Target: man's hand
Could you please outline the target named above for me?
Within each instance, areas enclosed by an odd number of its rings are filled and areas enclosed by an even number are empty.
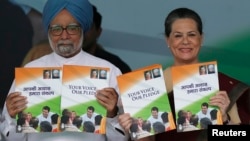
[[[112,118],[116,116],[118,112],[117,101],[118,103],[118,95],[115,90],[114,88],[105,88],[101,90],[98,90],[96,96],[96,97],[99,103],[105,107],[107,111],[107,116],[108,118]]]
[[[132,118],[129,113],[125,113],[120,115],[119,115],[118,119],[119,123],[124,130],[128,133],[129,133],[129,130],[132,124]]]
[[[17,114],[25,109],[26,109],[27,99],[24,95],[23,97],[20,92],[14,92],[10,94],[9,94],[6,99],[6,105],[9,115],[13,118],[15,118]]]

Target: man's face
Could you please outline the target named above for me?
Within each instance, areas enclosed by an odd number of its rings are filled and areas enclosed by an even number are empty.
[[[210,65],[208,66],[209,72],[214,72],[214,66],[213,65]]]
[[[61,35],[52,35],[52,34],[49,29],[49,39],[52,50],[56,52],[57,54],[66,58],[72,57],[81,51],[81,48],[83,40],[83,34],[81,29],[79,32],[79,33],[72,35],[68,34],[66,30],[63,30]],[[51,21],[50,26],[50,27],[55,26],[61,26],[64,28],[68,26],[69,25],[79,25],[79,23],[77,21],[67,10],[63,9],[62,11],[58,13],[55,18]],[[81,28],[83,28],[82,26]]]
[[[90,119],[92,117],[93,113],[93,111],[88,109],[87,111],[87,115]]]
[[[32,114],[31,113],[27,113],[27,119],[30,120],[32,118]]]
[[[155,76],[158,76],[159,75],[159,71],[160,70],[156,69],[153,71]]]
[[[53,73],[54,78],[55,77],[59,77],[59,71],[58,70],[54,70]]]
[[[45,118],[47,118],[49,113],[49,111],[44,109],[43,109],[42,113]]]
[[[151,113],[154,119],[155,117],[157,120],[158,116],[158,112],[156,111],[152,111]]]
[[[105,77],[106,76],[106,72],[104,70],[102,71],[101,71],[100,75],[101,73],[101,77]]]
[[[202,113],[205,114],[207,113],[208,108],[206,106],[202,106]]]

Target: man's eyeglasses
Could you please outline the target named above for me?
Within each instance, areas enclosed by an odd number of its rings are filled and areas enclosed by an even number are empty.
[[[79,34],[80,30],[81,27],[78,25],[69,25],[64,28],[62,26],[54,25],[54,26],[52,25],[49,29],[51,34],[55,36],[60,36],[62,34],[63,30],[66,30],[67,34],[72,35]]]

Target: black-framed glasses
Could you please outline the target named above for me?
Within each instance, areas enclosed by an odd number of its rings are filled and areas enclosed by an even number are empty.
[[[49,29],[51,34],[55,36],[60,36],[62,34],[63,30],[66,30],[67,34],[72,35],[74,35],[79,34],[81,26],[77,25],[69,25],[64,28],[62,26],[56,25],[52,25]]]

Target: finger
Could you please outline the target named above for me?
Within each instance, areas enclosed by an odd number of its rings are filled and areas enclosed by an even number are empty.
[[[118,96],[118,94],[116,92],[114,88],[105,88],[100,91],[104,92],[105,95],[109,97],[113,97],[117,98]]]
[[[221,99],[227,102],[231,102],[230,101],[226,91],[220,91],[219,94],[218,92],[216,96]]]
[[[132,119],[130,118],[121,118],[123,119],[119,121],[120,125],[127,131],[129,130],[132,122]]]
[[[210,100],[212,104],[213,103],[219,103],[223,105],[229,105],[230,101],[228,97],[226,92],[225,91],[221,91],[219,92],[214,96],[212,96]]]
[[[22,94],[18,92],[14,92],[14,93],[9,94],[6,99],[6,103],[12,102],[13,99],[21,95]]]
[[[27,98],[26,97],[21,95],[21,93],[14,93],[10,94],[7,98],[6,103],[9,105],[15,105],[15,103],[17,103],[19,101],[25,101]]]
[[[104,95],[102,93],[98,93],[96,96],[97,100],[101,105],[106,106],[107,106],[106,103],[107,100],[108,102],[108,98]]]
[[[18,101],[15,103],[15,107],[19,109],[24,109],[22,108],[26,107],[27,102],[25,98],[23,99],[22,99]]]
[[[117,100],[115,96],[114,98],[112,92],[104,90],[101,90],[97,92],[96,98],[102,103],[109,103],[113,105],[115,105],[117,102]]]
[[[95,97],[97,98],[97,100],[106,110],[111,111],[112,110],[112,106],[113,108],[114,106],[113,102],[109,100],[105,97],[100,95],[99,95]]]
[[[103,101],[108,100],[106,99],[110,99],[109,93],[108,95],[107,92],[103,91],[99,91],[96,96],[97,98]]]
[[[8,112],[11,117],[15,117],[17,113],[21,112],[22,111],[26,108],[27,100],[25,96],[21,96],[21,93],[17,92],[13,93],[12,93],[7,97],[6,102],[6,104]]]

